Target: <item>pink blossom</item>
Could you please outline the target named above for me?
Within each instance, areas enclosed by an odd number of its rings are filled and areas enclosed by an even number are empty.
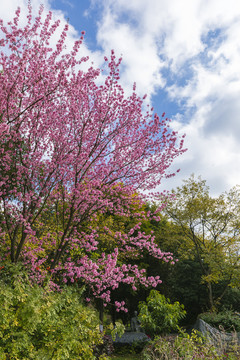
[[[34,19],[29,9],[26,26],[19,25],[20,10],[18,9],[12,24],[6,26],[0,21],[1,43],[0,63],[2,71],[0,75],[0,168],[1,172],[0,187],[0,203],[3,219],[0,225],[1,237],[6,241],[4,257],[10,257],[12,262],[22,261],[29,270],[31,279],[39,284],[51,275],[51,289],[60,290],[54,279],[61,279],[63,283],[78,281],[87,285],[90,295],[102,299],[106,305],[111,302],[111,291],[123,283],[135,290],[141,285],[148,287],[155,287],[162,282],[159,277],[147,277],[144,269],[139,269],[137,265],[123,264],[122,258],[140,258],[145,252],[157,259],[173,263],[173,254],[162,252],[155,242],[154,233],[147,234],[140,230],[146,218],[159,221],[159,210],[153,213],[141,211],[132,212],[133,207],[140,209],[146,201],[160,198],[156,188],[161,184],[161,180],[175,175],[167,172],[174,159],[186,151],[183,147],[184,136],[180,137],[169,128],[170,119],[151,114],[153,109],[145,111],[144,98],[137,96],[135,82],[131,96],[126,97],[120,83],[120,66],[122,59],[117,59],[112,49],[109,60],[105,57],[107,73],[102,82],[102,69],[94,68],[90,63],[88,69],[83,71],[80,65],[88,61],[88,57],[79,57],[85,31],[67,54],[65,50],[69,26],[65,25],[54,48],[49,47],[61,21],[53,21],[51,11],[43,16],[43,7],[40,7],[38,16]],[[134,217],[135,225],[128,231],[112,231],[110,226],[95,226],[98,216]],[[114,238],[115,249],[108,248],[102,255],[100,243],[102,231],[106,237]],[[125,302],[116,302],[117,311],[126,311]],[[161,209],[165,206],[166,198],[163,193],[163,203]]]

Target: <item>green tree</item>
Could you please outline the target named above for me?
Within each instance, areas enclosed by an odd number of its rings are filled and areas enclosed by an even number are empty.
[[[174,199],[168,202],[165,212],[170,219],[176,224],[181,227],[182,231],[185,236],[185,245],[187,245],[189,251],[181,255],[187,258],[196,258],[201,268],[202,276],[202,282],[207,286],[208,294],[209,308],[213,309],[218,306],[229,287],[237,287],[240,280],[240,253],[239,249],[240,241],[240,224],[239,220],[240,202],[240,188],[236,187],[218,197],[214,198],[210,196],[208,187],[205,180],[197,179],[193,175],[187,180],[185,180],[182,187],[178,187],[174,194]]]

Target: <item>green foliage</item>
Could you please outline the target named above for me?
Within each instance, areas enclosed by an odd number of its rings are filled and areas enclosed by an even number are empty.
[[[148,340],[146,341],[135,341],[130,344],[114,344],[114,354],[120,355],[124,357],[124,359],[129,358],[127,357],[131,354],[133,356],[140,353],[148,342]]]
[[[219,360],[228,359],[235,360],[239,359],[239,352],[228,354],[218,354],[217,349],[209,343],[203,338],[194,330],[191,335],[186,334],[188,333],[182,332],[178,337],[158,337],[146,347],[141,355],[141,360],[181,360],[204,359],[209,359],[207,360],[215,359]]]
[[[225,309],[231,309],[237,311],[239,311],[240,307],[240,288],[228,288],[224,295],[223,299],[222,300],[222,305],[223,305],[220,309],[221,311]]]
[[[19,283],[19,282],[24,283],[29,283],[28,275],[26,269],[21,263],[13,264],[15,263],[10,263],[6,261],[7,262],[1,263],[3,264],[0,268],[0,278],[5,284],[10,285],[13,287]]]
[[[203,313],[199,315],[199,318],[205,321],[205,322],[218,329],[222,328],[227,332],[231,332],[233,331],[240,332],[240,314],[237,314],[237,313],[230,310],[226,310],[218,313],[213,312],[209,312]]]
[[[151,290],[146,302],[141,302],[139,305],[139,318],[141,325],[150,336],[162,334],[165,334],[173,330],[177,330],[179,321],[185,316],[186,312],[183,305],[178,302],[171,304],[169,299],[165,298],[166,297],[155,290]]]
[[[205,285],[201,283],[201,269],[199,264],[196,260],[188,259],[180,259],[173,268],[168,278],[168,289],[169,297],[173,300],[177,300],[184,305],[185,310],[187,311],[187,315],[184,319],[184,324],[194,323],[198,314],[207,308],[207,302],[208,296]],[[180,323],[183,325],[183,322]]]
[[[224,296],[228,287],[234,287],[239,288],[240,276],[239,237],[240,188],[236,187],[216,198],[210,197],[209,190],[205,180],[197,179],[192,175],[189,179],[184,181],[184,186],[178,187],[174,195],[174,199],[170,201],[164,211],[173,222],[181,228],[186,249],[185,254],[178,250],[180,259],[197,259],[201,269],[201,276],[202,282],[208,291],[208,308],[212,310],[220,306]]]
[[[98,360],[99,356],[101,359],[103,359],[103,356],[102,358],[100,357],[102,354],[106,355],[110,355],[111,354],[114,352],[113,341],[111,337],[111,336],[105,334],[102,339],[103,340],[101,344],[97,345],[94,350],[94,354]]]
[[[112,323],[110,324],[109,328],[111,332],[111,337],[115,342],[117,334],[121,339],[122,334],[123,335],[125,331],[125,326],[120,322],[116,322],[114,327]]]
[[[33,286],[24,279],[25,274],[19,272],[17,280],[17,271],[13,265],[9,268],[2,270],[0,285],[0,301],[1,305],[0,314],[0,360],[28,360],[32,359],[37,360],[93,359],[97,359],[93,352],[95,346],[102,342],[102,337],[98,329],[98,319],[95,311],[83,305],[80,300],[80,289],[66,288],[60,293],[51,292],[47,287],[41,288],[37,286]]]

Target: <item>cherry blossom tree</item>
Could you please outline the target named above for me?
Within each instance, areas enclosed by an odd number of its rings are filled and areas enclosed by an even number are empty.
[[[119,83],[119,70],[121,63],[112,51],[109,60],[105,57],[107,73],[102,74],[102,70],[89,67],[87,71],[82,70],[82,64],[88,61],[88,57],[80,57],[84,33],[75,43],[72,50],[66,54],[65,47],[68,28],[66,24],[54,48],[50,46],[52,38],[60,24],[59,20],[53,23],[51,11],[44,18],[42,6],[37,17],[33,18],[30,5],[26,23],[23,27],[19,26],[20,8],[16,12],[15,18],[5,26],[1,20],[0,89],[0,200],[1,252],[2,260],[9,257],[12,262],[24,261],[30,267],[35,280],[41,281],[49,270],[53,278],[59,274],[64,282],[80,279],[89,285],[94,295],[110,302],[110,288],[116,288],[120,282],[127,282],[134,288],[140,283],[146,286],[156,286],[160,281],[159,277],[148,277],[134,265],[118,264],[119,252],[137,249],[140,255],[143,250],[160,259],[172,261],[172,255],[162,253],[155,243],[154,238],[139,231],[141,219],[147,216],[155,216],[142,211],[134,213],[138,223],[127,233],[114,233],[118,245],[113,252],[90,256],[98,250],[98,228],[91,225],[99,214],[112,213],[121,216],[130,215],[133,204],[142,204],[148,194],[153,195],[162,178],[175,175],[166,173],[173,160],[185,151],[182,138],[169,127],[170,120],[153,113],[149,106],[143,111],[144,98],[137,96],[134,84],[131,96],[127,97]],[[117,303],[118,307],[124,309],[124,303]]]

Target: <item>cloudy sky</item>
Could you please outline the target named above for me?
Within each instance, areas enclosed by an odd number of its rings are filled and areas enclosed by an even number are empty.
[[[133,82],[137,82],[137,92],[141,95],[148,94],[148,98],[157,113],[166,112],[166,116],[172,119],[172,127],[181,134],[185,132],[188,151],[174,162],[172,170],[180,167],[181,171],[175,178],[164,181],[161,190],[173,188],[182,184],[182,179],[187,178],[193,173],[206,179],[213,195],[217,195],[240,183],[240,0],[42,0],[46,10],[52,10],[55,17],[69,22],[71,29],[68,40],[70,46],[82,30],[86,30],[85,43],[81,51],[88,54],[96,66],[103,66],[104,58],[113,48],[118,56],[123,56],[123,64],[121,72],[121,81],[127,92],[131,89]],[[1,4],[0,17],[6,20],[12,19],[16,7],[21,6],[23,18],[26,13],[27,0],[9,0]],[[37,12],[40,1],[32,0],[33,10]]]

